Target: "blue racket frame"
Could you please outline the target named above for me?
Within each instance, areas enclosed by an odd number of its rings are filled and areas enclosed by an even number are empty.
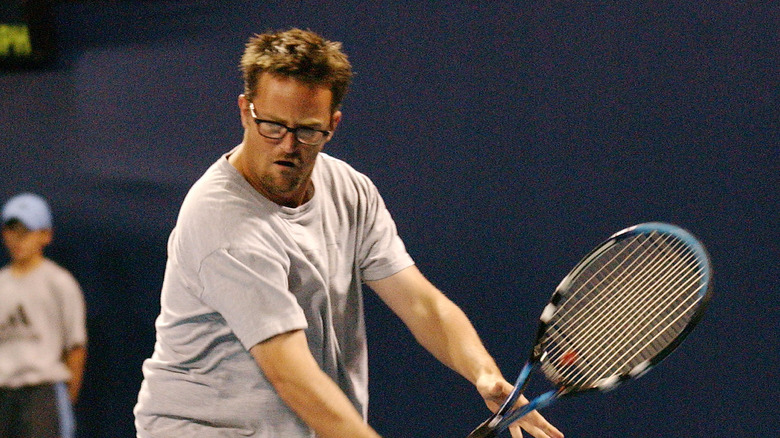
[[[487,438],[496,437],[513,423],[534,410],[541,409],[551,405],[559,398],[581,394],[598,390],[603,391],[611,390],[628,380],[635,379],[645,374],[678,347],[698,323],[702,317],[712,295],[712,268],[709,256],[703,244],[689,232],[675,225],[661,222],[649,222],[632,226],[614,234],[591,251],[567,274],[556,289],[540,319],[535,342],[530,357],[519,374],[513,390],[498,410],[477,428],[469,434],[467,438]],[[598,256],[621,240],[654,232],[675,237],[681,241],[691,250],[701,267],[702,273],[698,290],[700,299],[698,307],[686,326],[672,342],[660,351],[649,361],[649,365],[638,374],[628,373],[620,376],[609,386],[584,389],[560,386],[536,397],[527,404],[514,410],[512,408],[526,388],[532,371],[540,365],[544,357],[546,345],[541,341],[548,326],[545,313],[554,311],[560,301],[566,294],[574,278]]]

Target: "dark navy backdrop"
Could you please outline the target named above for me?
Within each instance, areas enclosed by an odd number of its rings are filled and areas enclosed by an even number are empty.
[[[310,28],[344,43],[357,75],[344,107],[344,121],[327,151],[371,176],[383,193],[409,249],[424,272],[466,310],[508,377],[513,379],[525,357],[540,309],[562,276],[591,247],[622,227],[649,220],[670,221],[688,228],[707,244],[714,259],[716,294],[706,319],[676,354],[643,379],[609,394],[570,400],[545,412],[570,437],[738,437],[777,434],[780,417],[777,407],[778,317],[778,217],[777,6],[721,6],[721,2],[693,1],[642,7],[631,2],[596,7],[544,2],[156,1],[64,2],[55,8],[60,55],[54,68],[0,75],[1,198],[29,189],[49,197],[56,215],[56,241],[49,254],[74,272],[86,291],[91,343],[83,396],[77,410],[83,437],[132,436],[132,409],[141,378],[140,365],[152,350],[167,237],[187,188],[218,156],[239,142],[242,134],[235,99],[242,89],[237,63],[245,41],[254,32],[293,26]],[[487,414],[471,386],[427,356],[376,298],[368,293],[372,401],[370,421],[382,434],[395,437],[462,437]]]

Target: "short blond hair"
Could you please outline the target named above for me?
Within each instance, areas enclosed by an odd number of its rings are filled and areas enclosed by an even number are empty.
[[[334,112],[339,109],[348,89],[352,76],[352,67],[343,51],[341,43],[326,40],[314,32],[294,28],[286,31],[257,34],[248,41],[240,64],[244,80],[244,93],[250,100],[254,97],[260,76],[264,73],[290,77],[305,83],[329,86],[332,93],[331,111]]]

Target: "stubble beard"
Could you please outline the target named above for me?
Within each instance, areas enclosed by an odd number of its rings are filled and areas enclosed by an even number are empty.
[[[311,169],[307,171],[301,171],[298,169],[284,170],[281,173],[273,175],[265,175],[261,180],[261,184],[264,190],[269,194],[275,197],[284,198],[288,197],[308,184],[311,174]]]

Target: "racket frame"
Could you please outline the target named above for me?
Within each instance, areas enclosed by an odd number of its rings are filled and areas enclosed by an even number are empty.
[[[467,438],[489,438],[496,437],[513,423],[534,410],[541,409],[554,403],[557,399],[597,391],[603,392],[610,391],[626,381],[643,376],[665,358],[680,345],[700,321],[712,297],[712,268],[709,256],[703,245],[689,232],[675,225],[659,222],[648,222],[629,227],[614,234],[592,250],[565,276],[553,293],[540,318],[533,347],[528,360],[519,374],[513,390],[498,410],[469,434]],[[681,241],[690,249],[701,266],[702,274],[698,290],[699,302],[694,313],[684,328],[674,339],[640,367],[636,367],[629,372],[615,377],[606,385],[582,388],[572,386],[556,385],[556,389],[544,393],[530,400],[528,404],[512,410],[519,397],[526,389],[532,371],[540,366],[546,355],[546,346],[543,340],[551,319],[575,278],[598,257],[621,240],[653,232],[673,236]]]

